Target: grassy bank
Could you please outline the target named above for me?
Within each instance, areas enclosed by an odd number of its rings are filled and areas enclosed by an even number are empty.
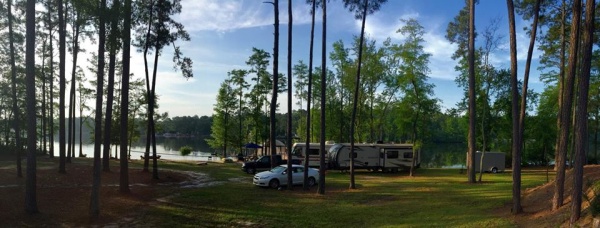
[[[140,222],[162,227],[171,226],[214,226],[237,227],[241,226],[266,227],[403,227],[427,226],[502,227],[512,225],[510,219],[500,217],[493,211],[511,201],[512,173],[484,174],[483,183],[475,184],[466,184],[466,176],[457,170],[441,169],[419,169],[416,177],[408,177],[407,173],[381,173],[359,172],[356,177],[357,190],[348,190],[349,174],[330,170],[327,174],[326,195],[316,195],[316,186],[309,191],[303,191],[300,186],[296,186],[293,191],[258,188],[251,184],[252,176],[241,172],[238,164],[211,164],[202,166],[172,163],[160,166],[166,168],[201,172],[209,175],[218,184],[194,188],[181,188],[171,194],[166,203],[153,204],[149,209],[134,219]],[[546,183],[546,173],[542,170],[526,170],[522,175],[523,189]]]

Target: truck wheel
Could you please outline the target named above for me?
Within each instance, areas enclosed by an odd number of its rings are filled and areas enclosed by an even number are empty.
[[[256,173],[256,169],[254,168],[247,168],[246,171],[247,169],[247,173],[251,174],[255,174]]]
[[[491,171],[493,173],[498,173],[498,169],[495,167],[493,167]]]
[[[269,186],[272,188],[276,189],[278,188],[280,184],[278,180],[279,179],[273,179],[269,182]]]
[[[310,178],[309,176],[307,185],[310,187],[314,186],[316,183],[316,182],[315,178],[311,177]]]

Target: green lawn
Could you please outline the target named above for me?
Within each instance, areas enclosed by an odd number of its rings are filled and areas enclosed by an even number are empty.
[[[172,196],[168,203],[153,204],[150,209],[135,219],[139,222],[151,224],[161,227],[179,227],[183,226],[196,227],[334,227],[501,227],[512,226],[510,219],[498,217],[492,212],[511,200],[512,173],[484,174],[483,184],[466,184],[467,176],[454,169],[418,169],[416,177],[408,177],[408,173],[382,173],[358,172],[356,176],[357,190],[348,190],[349,174],[336,171],[328,171],[326,182],[326,195],[318,195],[316,186],[309,191],[303,191],[300,186],[296,186],[293,191],[259,188],[251,184],[252,176],[241,172],[239,164],[222,164],[212,163],[206,166],[198,166],[172,163],[160,165],[162,169],[172,169],[194,171],[206,173],[215,181],[219,181],[223,184],[197,188],[180,188],[178,192],[168,193]],[[546,180],[545,172],[537,171],[525,171],[522,178],[523,189],[543,184]]]

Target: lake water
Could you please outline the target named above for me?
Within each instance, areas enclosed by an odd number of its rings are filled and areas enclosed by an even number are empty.
[[[210,148],[204,139],[196,138],[157,138],[157,153],[163,159],[191,161],[207,161],[217,159],[211,154],[216,153],[214,149]],[[425,168],[462,168],[465,164],[467,145],[460,143],[437,143],[435,144],[425,144],[421,150],[421,166]],[[131,155],[131,159],[140,159],[140,156],[144,154],[145,148],[145,141],[141,140],[132,144]],[[88,158],[93,156],[94,144],[83,144],[82,151]],[[187,156],[180,156],[179,148],[184,146],[191,146],[193,152]],[[113,158],[116,152],[115,149],[116,146],[111,146],[111,155]],[[55,153],[58,154],[58,142],[54,142]],[[77,144],[75,150],[77,156],[79,152],[79,145]],[[221,155],[219,153],[217,157]]]
[[[190,138],[157,138],[156,148],[157,154],[161,156],[161,159],[193,161],[207,161],[215,159],[213,150],[208,145],[204,139]],[[141,140],[132,144],[131,151],[131,159],[142,159],[140,158],[145,152],[145,141]],[[94,144],[82,144],[82,153],[88,157],[93,157],[94,149]],[[179,148],[184,146],[188,146],[192,147],[192,154],[185,156],[180,155]],[[118,151],[119,146],[113,145],[111,147],[111,157],[115,157],[115,155]],[[55,154],[58,154],[58,148],[59,144],[56,140],[54,143]],[[79,144],[75,144],[75,155],[79,155]],[[150,148],[150,153],[152,156],[152,148]]]

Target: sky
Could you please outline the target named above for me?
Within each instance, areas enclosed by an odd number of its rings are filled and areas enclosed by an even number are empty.
[[[191,36],[191,40],[187,42],[179,41],[183,54],[193,60],[193,78],[187,79],[173,69],[171,48],[166,48],[160,58],[155,92],[159,95],[159,112],[168,112],[170,117],[179,116],[212,115],[217,93],[221,83],[226,79],[229,71],[236,69],[248,69],[245,62],[252,53],[253,47],[272,52],[273,48],[274,15],[272,4],[266,4],[261,0],[182,0],[182,12],[173,18],[182,23]],[[424,52],[431,54],[429,68],[429,82],[435,85],[434,93],[442,102],[442,110],[455,107],[463,96],[462,89],[458,87],[454,81],[458,74],[454,69],[457,63],[451,57],[457,47],[445,39],[446,27],[464,5],[464,0],[388,0],[379,11],[367,16],[365,32],[368,37],[375,40],[379,46],[388,37],[395,43],[402,43],[403,37],[395,31],[404,26],[400,19],[415,18],[424,28]],[[476,28],[481,32],[494,18],[500,21],[497,34],[504,37],[497,51],[491,55],[491,63],[498,68],[510,68],[507,9],[505,1],[481,1],[476,7]],[[347,45],[351,44],[353,37],[360,35],[360,21],[354,19],[354,15],[344,8],[342,0],[333,0],[327,4],[327,52],[332,51],[332,44],[340,39]],[[301,60],[308,64],[308,55],[311,17],[309,12],[310,7],[305,0],[293,0],[292,60],[294,64]],[[287,1],[280,0],[280,42],[279,73],[287,73],[287,40],[288,26]],[[529,37],[522,28],[531,26],[529,21],[524,21],[516,14],[518,62],[519,78],[522,78]],[[321,10],[317,10],[316,20],[314,57],[316,66],[320,65],[322,20]],[[536,48],[533,55],[530,88],[537,92],[542,92],[543,85],[539,80],[539,73],[536,69],[540,53]],[[143,77],[144,73],[142,54],[132,50],[131,69],[136,77]],[[287,112],[287,94],[279,94],[278,99],[280,106],[279,112]]]

